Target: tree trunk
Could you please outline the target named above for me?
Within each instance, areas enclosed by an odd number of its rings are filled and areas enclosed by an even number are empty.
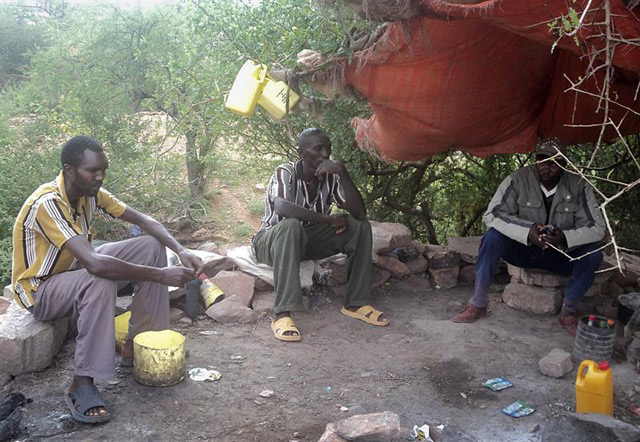
[[[194,198],[198,198],[203,194],[204,188],[204,181],[203,174],[204,166],[199,157],[198,156],[198,151],[196,145],[196,134],[194,130],[188,130],[186,134],[187,139],[185,156],[186,160],[188,184],[190,189],[191,195]]]

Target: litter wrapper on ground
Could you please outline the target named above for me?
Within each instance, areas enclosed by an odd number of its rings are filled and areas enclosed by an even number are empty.
[[[499,391],[513,386],[513,384],[505,378],[500,377],[498,378],[493,378],[485,381],[482,385],[494,391]]]
[[[215,381],[221,379],[221,373],[216,370],[211,370],[204,368],[192,368],[188,373],[191,379],[195,381]]]
[[[535,411],[535,409],[522,401],[518,400],[502,410],[506,414],[512,417],[517,418],[529,415]]]

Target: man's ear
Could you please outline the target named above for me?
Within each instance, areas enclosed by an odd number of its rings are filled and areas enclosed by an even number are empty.
[[[68,164],[64,164],[63,167],[63,171],[65,175],[66,176],[70,176],[72,172],[75,172],[75,168],[73,166]]]

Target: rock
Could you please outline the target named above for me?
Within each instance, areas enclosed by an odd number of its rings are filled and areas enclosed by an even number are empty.
[[[209,277],[215,276],[219,272],[225,270],[232,270],[235,266],[234,262],[228,257],[209,252],[197,251],[192,251],[203,260],[203,272]]]
[[[602,293],[616,300],[618,296],[625,293],[623,288],[618,284],[614,281],[608,281],[602,285],[601,290]]]
[[[225,323],[246,323],[255,322],[258,318],[259,315],[253,310],[247,307],[244,302],[239,296],[232,295],[215,304],[206,310],[206,315],[218,322]]]
[[[430,425],[430,430],[429,432],[434,442],[478,442],[474,437],[469,435],[463,431],[457,426],[451,423],[444,425],[442,429],[440,430],[437,425]]]
[[[410,245],[412,241],[411,238],[411,231],[405,226],[399,223],[389,223],[370,221],[372,229],[373,242],[372,251],[372,256],[374,259],[380,249],[391,248]]]
[[[465,284],[471,284],[475,283],[476,275],[476,268],[475,264],[463,265],[465,266],[460,267],[458,278],[459,282]]]
[[[169,300],[172,301],[177,299],[186,295],[186,289],[183,287],[170,287],[169,290]]]
[[[206,242],[198,246],[197,250],[214,253],[216,254],[220,254],[219,248],[217,244],[213,242]]]
[[[539,361],[539,368],[543,375],[559,378],[570,372],[573,368],[571,358],[571,354],[559,348],[555,348],[548,354]]]
[[[510,264],[507,264],[508,272],[512,277],[512,281],[520,281],[522,284],[546,287],[565,287],[571,276],[565,276],[553,273],[549,271],[540,269],[527,269],[514,266]]]
[[[411,242],[411,246],[412,246],[419,252],[417,253],[424,254],[427,250],[427,246],[421,242],[416,240],[412,240]]]
[[[262,292],[269,291],[273,290],[273,286],[268,282],[256,276],[255,281],[254,288],[254,292]]]
[[[532,286],[515,283],[510,283],[505,288],[502,297],[503,300],[508,306],[518,310],[526,311],[538,314],[553,314],[558,311],[562,298],[562,291],[556,288],[548,288]]]
[[[335,432],[346,440],[353,441],[360,441],[375,442],[373,441],[387,442],[398,436],[400,432],[400,423],[398,415],[389,411],[384,412],[360,415],[353,416],[335,423]]]
[[[273,312],[274,304],[275,306],[276,295],[274,291],[269,291],[267,292],[261,292],[255,296],[252,302],[252,308],[255,312],[260,313],[269,313]]]
[[[477,262],[480,243],[483,236],[471,236],[469,237],[450,237],[447,241],[449,250],[458,253],[463,261],[467,263],[474,264]]]
[[[423,273],[427,270],[429,266],[429,262],[421,255],[416,258],[410,261],[404,263],[409,269],[412,274]]]
[[[602,294],[602,285],[597,283],[595,283],[585,292],[584,297],[587,298],[598,296]]]
[[[618,272],[616,273],[615,280],[618,284],[624,287],[629,286],[638,285],[638,278],[640,278],[640,256],[633,255],[625,252],[621,252],[622,266],[625,274]]]
[[[545,425],[541,431],[540,440],[547,442],[581,442],[585,441],[628,442],[636,442],[640,440],[640,429],[635,426],[628,424],[603,414],[593,413],[583,414],[566,413],[568,414],[547,420]]]
[[[205,227],[202,228],[192,233],[191,238],[195,240],[202,239],[209,237],[211,233],[212,232]]]
[[[4,298],[13,299],[14,296],[13,293],[12,285],[10,284],[6,286],[5,286],[3,290],[3,294],[2,295]]]
[[[173,322],[177,322],[181,320],[185,315],[184,311],[181,310],[175,307],[170,307],[170,321]]]
[[[178,322],[182,324],[188,325],[192,325],[193,324],[193,320],[187,317],[182,317]]]
[[[4,315],[8,309],[12,302],[13,301],[8,298],[2,297],[0,297],[0,315]]]
[[[448,249],[447,248],[446,246],[442,245],[435,245],[429,244],[424,247],[427,249],[423,253],[427,258],[430,253],[446,253]]]
[[[459,270],[459,266],[444,268],[437,269],[429,268],[429,273],[434,286],[438,286],[442,289],[447,289],[455,287],[457,285]]]
[[[4,387],[7,384],[13,380],[12,376],[6,373],[0,372],[0,387]]]
[[[381,286],[391,277],[391,273],[377,266],[373,266],[372,284],[372,288],[376,288]]]
[[[454,267],[459,267],[460,263],[460,255],[455,252],[448,251],[442,252],[436,252],[428,251],[426,255],[429,261],[429,267],[433,269],[438,269]]]
[[[376,265],[390,272],[392,276],[399,279],[412,273],[408,266],[404,263],[397,259],[393,257],[386,256],[382,256],[378,255],[378,258],[376,262]]]
[[[345,284],[347,281],[347,270],[346,261],[342,264],[336,263],[338,262],[329,261],[327,267],[326,267],[331,273],[328,280],[328,285],[332,287],[335,286]]]
[[[35,320],[32,314],[12,302],[6,313],[0,317],[0,360],[0,371],[14,376],[39,371],[49,366],[60,348],[67,332],[67,318],[54,321],[42,322]]]
[[[226,255],[228,250],[243,246],[246,244],[240,243],[227,243],[229,244],[224,244],[219,247],[219,254],[224,256]]]
[[[329,423],[326,427],[325,431],[317,442],[348,442],[347,439],[342,438],[341,436],[336,433],[336,425],[333,423]]]
[[[217,275],[210,279],[216,286],[220,288],[227,298],[228,297],[234,295],[238,296],[243,302],[246,307],[250,307],[254,295],[255,277],[240,272],[226,271],[220,271]]]

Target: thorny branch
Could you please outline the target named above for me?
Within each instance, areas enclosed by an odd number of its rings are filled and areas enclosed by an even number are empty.
[[[589,63],[586,72],[579,78],[574,80],[564,75],[570,86],[564,92],[574,92],[576,96],[574,103],[574,116],[577,105],[577,95],[584,95],[598,100],[597,113],[602,116],[601,123],[593,125],[571,124],[567,127],[600,127],[598,139],[586,165],[578,166],[561,153],[556,154],[566,161],[565,172],[577,174],[587,182],[602,202],[600,206],[610,241],[599,249],[611,248],[616,261],[616,266],[601,271],[611,270],[617,268],[624,273],[625,266],[621,252],[637,252],[620,246],[617,242],[606,207],[616,199],[629,192],[640,184],[640,178],[628,183],[590,175],[585,175],[583,171],[592,171],[594,163],[601,155],[604,147],[605,132],[613,130],[619,138],[618,142],[623,144],[630,163],[640,172],[640,164],[633,151],[622,135],[621,127],[625,117],[631,113],[638,116],[637,111],[618,102],[618,98],[611,90],[615,67],[612,63],[617,46],[640,46],[639,39],[627,39],[615,30],[610,0],[603,0],[599,5],[592,8],[593,0],[589,0],[585,5],[576,23],[575,12],[570,6],[569,16],[573,15],[572,31],[568,32],[562,29],[556,29],[561,38],[566,37],[573,38],[583,49],[583,56],[588,58]],[[596,182],[611,184],[619,188],[609,197],[596,186]],[[615,121],[612,117],[612,111],[615,108],[628,111]],[[585,32],[586,38],[579,42],[579,30],[588,28],[594,33]],[[597,94],[584,88],[589,82],[596,84]],[[552,247],[573,261],[582,257],[571,258],[565,251]],[[566,17],[556,18],[555,23],[562,25]],[[596,48],[597,42],[603,43]]]

